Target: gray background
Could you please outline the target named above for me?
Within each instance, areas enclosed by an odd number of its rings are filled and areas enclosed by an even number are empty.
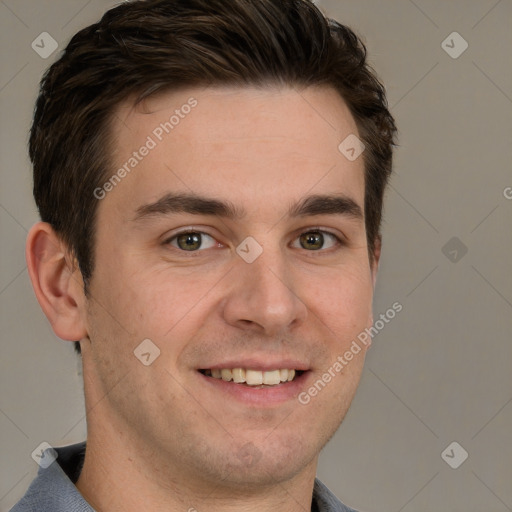
[[[387,86],[390,106],[400,128],[400,147],[396,153],[395,173],[387,197],[383,230],[384,248],[374,307],[376,318],[398,300],[404,308],[374,339],[359,390],[344,424],[322,454],[318,475],[346,503],[365,512],[437,510],[503,512],[512,510],[512,347],[510,332],[512,325],[512,226],[512,188],[512,89],[512,2],[508,0],[451,1],[433,0],[354,1],[324,0],[317,3],[331,16],[352,27],[365,39],[372,63]],[[0,208],[1,238],[0,300],[1,314],[0,404],[1,457],[0,470],[0,510],[7,511],[24,492],[38,469],[30,454],[44,440],[56,446],[84,439],[86,431],[79,364],[70,345],[58,341],[34,298],[24,261],[24,244],[28,228],[38,219],[31,195],[31,173],[26,150],[27,134],[39,78],[58,53],[44,60],[30,47],[33,40],[46,30],[63,48],[73,33],[96,19],[115,2],[95,0],[0,0],[2,73],[0,78],[1,126],[1,185]],[[470,456],[455,470],[440,455],[455,440]],[[447,53],[441,43],[455,30],[469,46],[457,59]],[[447,38],[450,52],[460,52],[462,40]],[[456,447],[447,460],[460,463],[461,449]]]

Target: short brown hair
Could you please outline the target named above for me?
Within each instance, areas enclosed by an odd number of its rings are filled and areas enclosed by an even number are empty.
[[[115,106],[133,94],[137,102],[157,92],[190,86],[263,86],[273,84],[300,87],[327,85],[337,89],[351,111],[366,149],[363,154],[365,166],[365,213],[369,255],[372,260],[375,241],[379,238],[384,190],[392,169],[392,150],[396,129],[393,118],[388,110],[384,88],[366,61],[366,48],[353,31],[333,20],[326,18],[310,0],[139,0],[124,3],[106,12],[100,21],[80,31],[72,38],[59,60],[52,65],[42,79],[30,136],[29,151],[34,170],[34,195],[42,220],[51,224],[76,257],[86,288],[94,267],[94,240],[97,200],[93,192],[111,176],[109,125]]]

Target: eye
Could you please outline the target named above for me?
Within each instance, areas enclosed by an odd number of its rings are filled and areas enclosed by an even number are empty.
[[[301,234],[297,240],[301,248],[311,251],[317,251],[323,249],[328,249],[340,244],[341,242],[339,238],[332,234],[324,231],[316,230],[312,230]],[[293,247],[297,247],[296,243],[294,243]]]
[[[166,243],[181,250],[190,252],[197,251],[200,249],[206,249],[214,247],[216,243],[215,239],[206,233],[189,231],[191,232],[186,232],[180,233],[167,240]]]

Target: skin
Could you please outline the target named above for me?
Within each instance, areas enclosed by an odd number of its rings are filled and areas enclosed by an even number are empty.
[[[98,203],[95,261],[89,297],[84,296],[82,279],[68,250],[48,224],[38,223],[29,234],[26,251],[30,275],[39,301],[59,338],[81,341],[88,430],[86,460],[77,487],[97,511],[177,510],[240,511],[309,510],[319,452],[337,429],[347,411],[359,381],[365,357],[365,348],[305,406],[295,396],[276,402],[249,403],[219,390],[196,370],[236,359],[298,360],[310,370],[302,377],[300,392],[308,389],[347,349],[359,333],[372,324],[372,301],[380,249],[377,242],[374,265],[370,267],[364,219],[344,214],[288,216],[289,206],[313,194],[343,194],[364,209],[364,158],[351,162],[338,151],[339,143],[358,128],[340,96],[331,88],[292,89],[267,87],[260,89],[191,89],[159,95],[134,108],[130,100],[118,106],[113,125],[113,174],[155,129],[193,96],[198,105]],[[246,212],[240,219],[185,213],[149,216],[135,221],[137,209],[169,192],[191,194],[227,201]],[[184,228],[207,234],[199,251],[183,251],[171,237]],[[147,367],[132,352],[147,337],[160,349],[160,356]],[[264,249],[254,263],[246,263],[235,249],[249,235]],[[325,234],[323,248],[316,250],[301,245],[300,235],[321,229],[342,239],[342,244]]]

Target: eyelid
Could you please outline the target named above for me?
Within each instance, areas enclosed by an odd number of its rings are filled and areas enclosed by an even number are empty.
[[[341,235],[332,231],[327,228],[322,227],[318,226],[313,226],[306,229],[300,229],[294,239],[295,240],[302,235],[308,233],[313,232],[317,232],[328,235],[334,237],[339,245],[346,245],[347,241],[346,236],[342,233]],[[321,251],[316,251],[319,252]]]

